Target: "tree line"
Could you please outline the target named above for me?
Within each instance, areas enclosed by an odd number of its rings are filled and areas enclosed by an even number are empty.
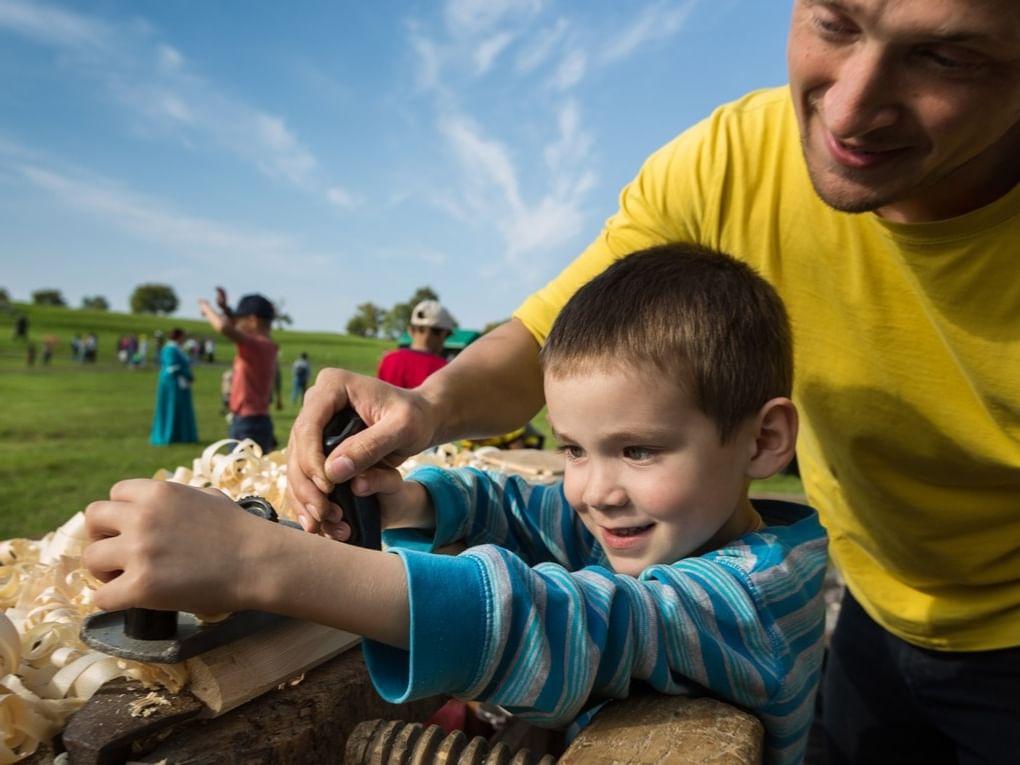
[[[429,285],[418,288],[408,301],[399,303],[387,310],[371,302],[362,303],[356,307],[356,314],[346,323],[347,334],[375,338],[397,339],[409,324],[412,308],[423,300],[440,300],[438,295]]]

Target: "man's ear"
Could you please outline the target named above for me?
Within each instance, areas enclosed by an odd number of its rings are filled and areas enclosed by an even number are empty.
[[[752,457],[748,467],[748,477],[754,479],[768,478],[778,472],[794,458],[798,428],[798,414],[795,406],[789,398],[778,397],[765,402],[755,419],[754,445]]]

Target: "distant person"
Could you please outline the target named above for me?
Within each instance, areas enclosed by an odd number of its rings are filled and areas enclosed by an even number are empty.
[[[218,312],[204,298],[199,301],[200,309],[212,327],[236,344],[229,402],[230,421],[229,437],[237,440],[252,439],[267,453],[276,448],[277,443],[269,410],[275,389],[278,407],[282,405],[276,380],[278,347],[271,339],[271,327],[275,312],[272,303],[260,294],[244,295],[235,309],[230,310],[224,288],[216,287]]]
[[[49,365],[52,359],[55,349],[59,342],[59,339],[53,335],[46,335],[42,341],[42,365]]]
[[[185,334],[182,328],[174,328],[171,333],[169,341],[165,343],[160,355],[161,366],[157,384],[156,408],[149,441],[157,447],[174,443],[195,443],[199,441],[193,404],[192,389],[193,377],[189,359],[180,346]]]
[[[447,364],[443,351],[444,343],[453,330],[455,322],[447,310],[436,300],[424,300],[417,304],[412,311],[408,328],[411,341],[409,348],[400,348],[386,353],[382,359],[377,372],[377,378],[402,388],[416,388],[431,374]]]
[[[15,321],[15,325],[13,339],[17,341],[28,341],[28,333],[29,321],[27,315],[19,313]]]
[[[302,352],[298,359],[296,359],[292,366],[292,394],[291,401],[298,404],[303,403],[304,396],[308,383],[310,375],[310,365],[307,352]]]

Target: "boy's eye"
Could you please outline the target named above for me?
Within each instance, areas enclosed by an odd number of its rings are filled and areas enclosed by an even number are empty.
[[[564,453],[567,458],[571,460],[576,460],[581,458],[584,456],[584,452],[581,447],[574,445],[561,445],[557,448],[560,452]]]
[[[650,459],[654,456],[654,452],[650,449],[646,447],[636,446],[628,446],[623,449],[623,456],[627,459],[635,461],[644,461]]]

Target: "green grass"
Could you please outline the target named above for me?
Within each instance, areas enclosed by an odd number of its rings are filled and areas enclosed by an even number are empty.
[[[226,436],[227,425],[219,414],[219,379],[233,357],[233,346],[222,338],[217,341],[217,364],[195,366],[194,401],[201,443],[154,447],[147,443],[155,399],[157,371],[152,365],[135,371],[124,367],[115,358],[116,340],[121,334],[166,332],[177,325],[199,336],[212,334],[205,322],[18,304],[30,317],[30,338],[38,344],[44,335],[53,334],[61,340],[50,366],[26,366],[25,344],[13,341],[13,316],[0,312],[0,524],[0,539],[38,536],[52,530],[93,500],[105,498],[111,485],[122,478],[150,476],[159,469],[191,464],[205,445]],[[391,343],[328,333],[274,331],[273,338],[281,347],[285,409],[273,413],[277,438],[284,443],[298,410],[290,404],[290,363],[302,352],[308,352],[314,371],[325,366],[338,366],[373,375],[382,353],[392,347]],[[97,332],[100,354],[95,365],[82,365],[71,360],[69,342],[74,333]],[[787,475],[756,483],[755,491],[798,495],[801,481]],[[555,446],[543,411],[534,422],[547,436],[547,446]]]
[[[116,341],[123,333],[149,334],[159,328],[166,333],[177,325],[197,335],[213,335],[206,322],[49,307],[17,305],[29,315],[30,339],[40,346],[43,336],[53,334],[61,340],[50,365],[27,366],[25,344],[13,341],[13,315],[0,314],[0,441],[0,539],[40,535],[52,530],[91,501],[107,497],[111,485],[122,478],[150,476],[161,467],[190,466],[205,445],[226,436],[227,426],[220,414],[220,377],[233,358],[233,345],[218,337],[216,365],[196,365],[193,395],[201,443],[153,447],[147,442],[155,400],[157,370],[153,365],[133,371],[116,361]],[[290,364],[302,352],[307,352],[316,371],[324,366],[340,366],[373,375],[382,353],[391,347],[390,343],[327,333],[273,331],[274,340],[280,345],[285,409],[273,412],[277,438],[284,443],[298,409],[290,403]],[[70,358],[70,337],[96,331],[99,351],[97,364],[81,365]]]

